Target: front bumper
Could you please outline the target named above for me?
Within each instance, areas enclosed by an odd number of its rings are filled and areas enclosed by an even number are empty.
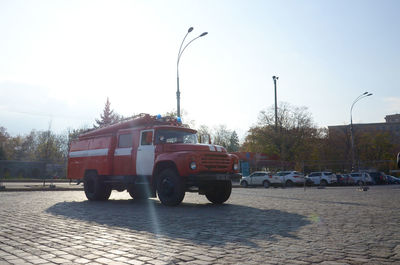
[[[238,173],[198,173],[200,174],[192,175],[188,175],[186,181],[187,185],[198,186],[204,183],[212,181],[224,181],[231,180],[236,178],[240,178],[241,175]]]

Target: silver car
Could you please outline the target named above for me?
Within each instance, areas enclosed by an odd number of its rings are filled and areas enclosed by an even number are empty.
[[[272,176],[270,172],[261,171],[258,171],[254,172],[248,176],[242,177],[242,179],[240,181],[240,185],[244,187],[253,186],[264,186],[265,188],[269,188],[272,183]]]
[[[279,183],[283,186],[290,187],[296,185],[303,185],[305,180],[304,176],[301,172],[295,171],[280,171],[273,175],[272,178],[275,183]]]
[[[354,181],[355,184],[358,185],[372,184],[373,182],[372,178],[368,173],[364,172],[354,172],[350,174],[350,176]]]

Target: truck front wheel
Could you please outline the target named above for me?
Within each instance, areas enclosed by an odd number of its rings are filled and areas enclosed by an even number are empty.
[[[94,172],[89,172],[84,178],[84,189],[87,199],[95,201],[106,200],[108,200],[110,196],[111,192],[111,187],[103,183],[103,182],[100,176],[99,176]]]
[[[169,206],[176,206],[182,202],[185,195],[185,185],[182,179],[175,170],[171,169],[165,169],[158,175],[157,182],[157,193],[160,200],[162,204]]]
[[[215,183],[213,187],[208,188],[206,192],[205,193],[206,196],[209,201],[215,204],[221,204],[228,200],[231,194],[232,188],[232,184],[230,180],[228,181],[219,181]]]

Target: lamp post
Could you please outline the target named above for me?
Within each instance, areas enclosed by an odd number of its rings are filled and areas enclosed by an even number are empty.
[[[177,63],[177,90],[176,94],[177,98],[177,117],[180,117],[180,98],[179,79],[179,65],[180,59],[183,53],[188,46],[189,45],[194,41],[199,38],[204,36],[208,34],[208,32],[204,32],[187,43],[183,48],[183,45],[187,36],[193,29],[193,27],[190,27],[187,32],[180,46],[178,54]]]
[[[354,135],[352,117],[352,111],[355,104],[356,103],[360,100],[369,96],[373,95],[372,93],[364,92],[364,93],[358,96],[353,102],[351,106],[350,113],[351,122],[350,124],[351,142],[352,163],[352,171],[354,168],[355,155],[354,148]]]
[[[274,84],[275,100],[275,131],[277,131],[278,124],[277,109],[277,88],[276,83],[279,78],[278,76],[273,76]]]

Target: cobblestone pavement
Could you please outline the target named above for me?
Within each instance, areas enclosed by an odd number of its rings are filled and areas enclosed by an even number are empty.
[[[375,186],[366,192],[358,191],[355,187],[309,188],[274,189],[252,188],[246,189],[236,188],[227,204],[216,206],[208,203],[204,196],[187,193],[183,203],[177,207],[164,207],[158,200],[138,201],[131,200],[127,192],[113,192],[109,202],[88,202],[81,191],[33,192],[0,192],[0,264],[188,264],[400,264],[400,186],[391,186]]]

